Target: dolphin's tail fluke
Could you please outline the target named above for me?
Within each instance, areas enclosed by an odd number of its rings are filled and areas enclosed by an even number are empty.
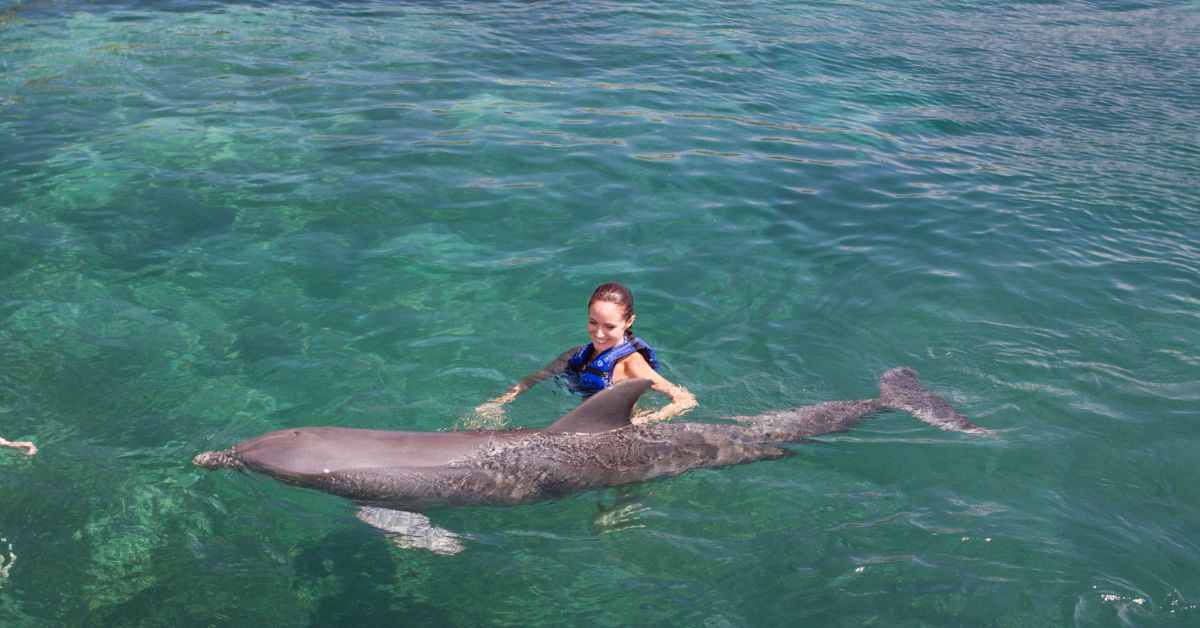
[[[915,370],[909,367],[899,367],[886,372],[880,379],[880,396],[877,400],[886,408],[900,410],[910,413],[922,421],[944,430],[981,434],[995,434],[995,432],[974,424],[950,405],[947,401],[923,385],[918,379]]]
[[[234,456],[232,449],[217,451],[209,451],[201,453],[194,457],[193,462],[196,466],[209,469],[214,469],[227,468],[240,470],[244,468],[243,463]]]

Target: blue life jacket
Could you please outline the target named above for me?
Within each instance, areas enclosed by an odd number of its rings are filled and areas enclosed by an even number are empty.
[[[601,353],[587,363],[587,358],[595,350],[592,343],[580,347],[569,360],[565,370],[569,387],[574,391],[589,397],[597,392],[613,385],[613,374],[615,367],[620,360],[636,352],[640,352],[652,368],[657,371],[659,366],[652,348],[639,338],[625,339],[625,341]]]

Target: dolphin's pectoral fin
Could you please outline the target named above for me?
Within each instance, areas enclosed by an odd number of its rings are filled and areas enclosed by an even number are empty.
[[[404,549],[414,548],[425,549],[439,555],[453,555],[462,551],[464,547],[460,536],[433,525],[427,517],[418,513],[374,507],[360,506],[356,517],[365,523],[385,532],[387,537],[398,547]]]

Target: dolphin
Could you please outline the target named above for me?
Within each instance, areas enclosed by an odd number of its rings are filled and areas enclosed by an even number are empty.
[[[483,430],[451,432],[408,432],[326,427],[301,427],[270,432],[223,450],[200,453],[193,461],[199,468],[252,470],[280,481],[345,497],[360,505],[358,519],[385,531],[400,547],[420,547],[445,555],[462,550],[460,536],[434,526],[419,511],[431,508],[476,505],[512,505],[560,497],[579,491],[627,485],[681,474],[691,469],[726,466],[780,458],[793,454],[779,444],[803,441],[810,437],[848,430],[869,414],[899,409],[941,429],[978,434],[995,433],[974,424],[920,382],[911,367],[888,370],[880,379],[880,394],[873,399],[830,402],[749,416],[726,417],[733,422],[671,422],[633,425],[630,420],[634,403],[651,385],[648,379],[625,380],[597,394],[544,429]]]

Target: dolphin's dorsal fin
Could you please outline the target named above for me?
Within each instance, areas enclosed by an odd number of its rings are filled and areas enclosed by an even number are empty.
[[[630,420],[634,403],[651,385],[650,379],[633,379],[621,382],[596,394],[544,430],[549,433],[597,433],[609,431],[630,425]]]

